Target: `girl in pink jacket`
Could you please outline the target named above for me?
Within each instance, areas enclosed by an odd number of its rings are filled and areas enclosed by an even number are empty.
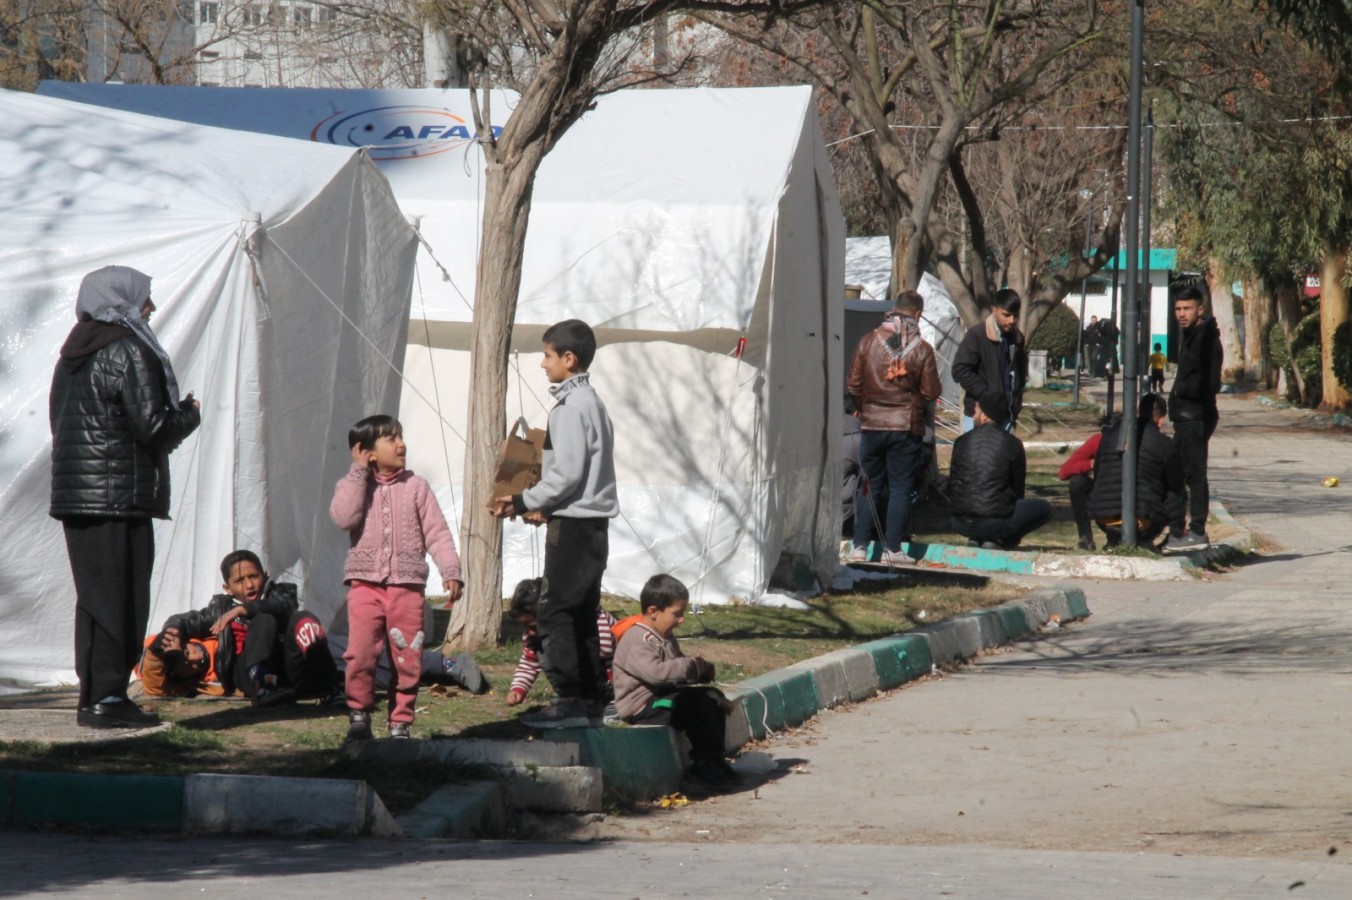
[[[421,653],[426,636],[423,632],[424,591],[429,571],[426,558],[430,553],[441,573],[449,607],[459,598],[463,585],[455,542],[428,482],[405,468],[406,449],[400,423],[389,415],[376,415],[359,421],[349,432],[353,466],[337,484],[329,512],[336,525],[350,533],[350,547],[344,571],[344,583],[348,585],[349,641],[344,657],[346,664],[346,694],[349,711],[348,741],[370,740],[376,664],[387,641],[396,675],[389,699],[389,735],[394,738],[410,738],[421,667]]]

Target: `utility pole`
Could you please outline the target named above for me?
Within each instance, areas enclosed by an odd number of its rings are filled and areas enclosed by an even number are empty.
[[[1081,371],[1083,360],[1086,297],[1087,291],[1087,273],[1082,280],[1080,301],[1076,357],[1075,355],[1074,405],[1078,407],[1081,400]],[[1089,251],[1091,235],[1093,208],[1092,204],[1093,192],[1086,188],[1080,191],[1080,196],[1087,201],[1085,238],[1084,242],[1085,252]]]
[[[1149,360],[1153,335],[1153,292],[1151,286],[1151,217],[1152,195],[1153,143],[1154,128],[1153,107],[1147,111],[1141,178],[1142,182],[1141,223],[1141,239],[1143,247],[1143,273],[1141,278],[1143,293],[1140,306],[1140,320],[1141,338],[1138,352],[1139,380],[1143,392],[1148,388]]]
[[[1139,346],[1139,326],[1138,307],[1140,262],[1139,258],[1141,131],[1141,111],[1144,17],[1144,0],[1132,0],[1127,179],[1127,294],[1123,312],[1123,346],[1127,349],[1123,361],[1123,405],[1122,432],[1125,437],[1122,462],[1122,543],[1130,548],[1137,541],[1136,510],[1138,439],[1136,420],[1138,389],[1137,377]]]

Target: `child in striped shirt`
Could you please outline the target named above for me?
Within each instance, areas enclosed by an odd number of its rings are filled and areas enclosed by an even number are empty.
[[[516,586],[508,612],[509,616],[524,627],[522,639],[522,653],[507,695],[507,705],[520,705],[527,696],[541,671],[540,661],[541,643],[536,624],[536,613],[541,590],[541,578],[524,579]],[[613,701],[612,673],[611,669],[615,646],[615,641],[612,629],[616,622],[615,618],[603,608],[598,608],[597,627],[600,643],[600,657],[606,669],[607,685],[607,714]]]

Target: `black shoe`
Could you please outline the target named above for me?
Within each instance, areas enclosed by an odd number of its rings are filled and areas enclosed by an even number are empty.
[[[716,761],[708,760],[694,761],[686,771],[686,781],[690,783],[691,789],[711,793],[723,793],[733,789],[740,784],[740,779],[733,781],[723,771]]]
[[[263,686],[256,690],[253,700],[253,704],[258,707],[271,707],[289,703],[295,703],[296,695],[293,689],[285,687]]]
[[[163,723],[155,712],[145,710],[129,700],[124,699],[119,701],[102,701],[87,707],[80,708],[77,712],[77,725],[81,727],[100,728],[141,728],[154,727]]]
[[[349,710],[349,727],[346,738],[346,742],[355,742],[371,740],[373,736],[371,725],[371,713],[357,710]]]
[[[470,653],[462,652],[444,658],[444,668],[448,677],[456,684],[473,694],[478,695],[485,693],[489,690],[489,684],[481,669]]]
[[[345,689],[343,685],[339,683],[330,688],[322,697],[318,705],[329,708],[347,708]]]
[[[1163,548],[1163,552],[1167,554],[1173,554],[1194,552],[1206,549],[1210,546],[1209,538],[1204,534],[1198,534],[1194,532],[1188,532],[1183,535],[1170,537]]]
[[[518,720],[527,727],[542,729],[577,728],[593,727],[600,724],[599,717],[592,717],[588,702],[578,699],[570,699],[556,698],[549,706],[539,711],[523,714]]]
[[[1090,539],[1082,539],[1078,542],[1077,549],[1083,551],[1094,551],[1096,548],[1094,541]]]

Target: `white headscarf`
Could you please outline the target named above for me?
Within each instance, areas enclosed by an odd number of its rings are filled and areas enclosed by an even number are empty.
[[[88,273],[82,281],[77,295],[76,314],[78,321],[91,320],[125,326],[136,334],[160,358],[166,379],[166,387],[171,403],[175,405],[179,403],[179,386],[169,357],[140,311],[151,295],[151,277],[137,270],[124,266],[109,265]]]

